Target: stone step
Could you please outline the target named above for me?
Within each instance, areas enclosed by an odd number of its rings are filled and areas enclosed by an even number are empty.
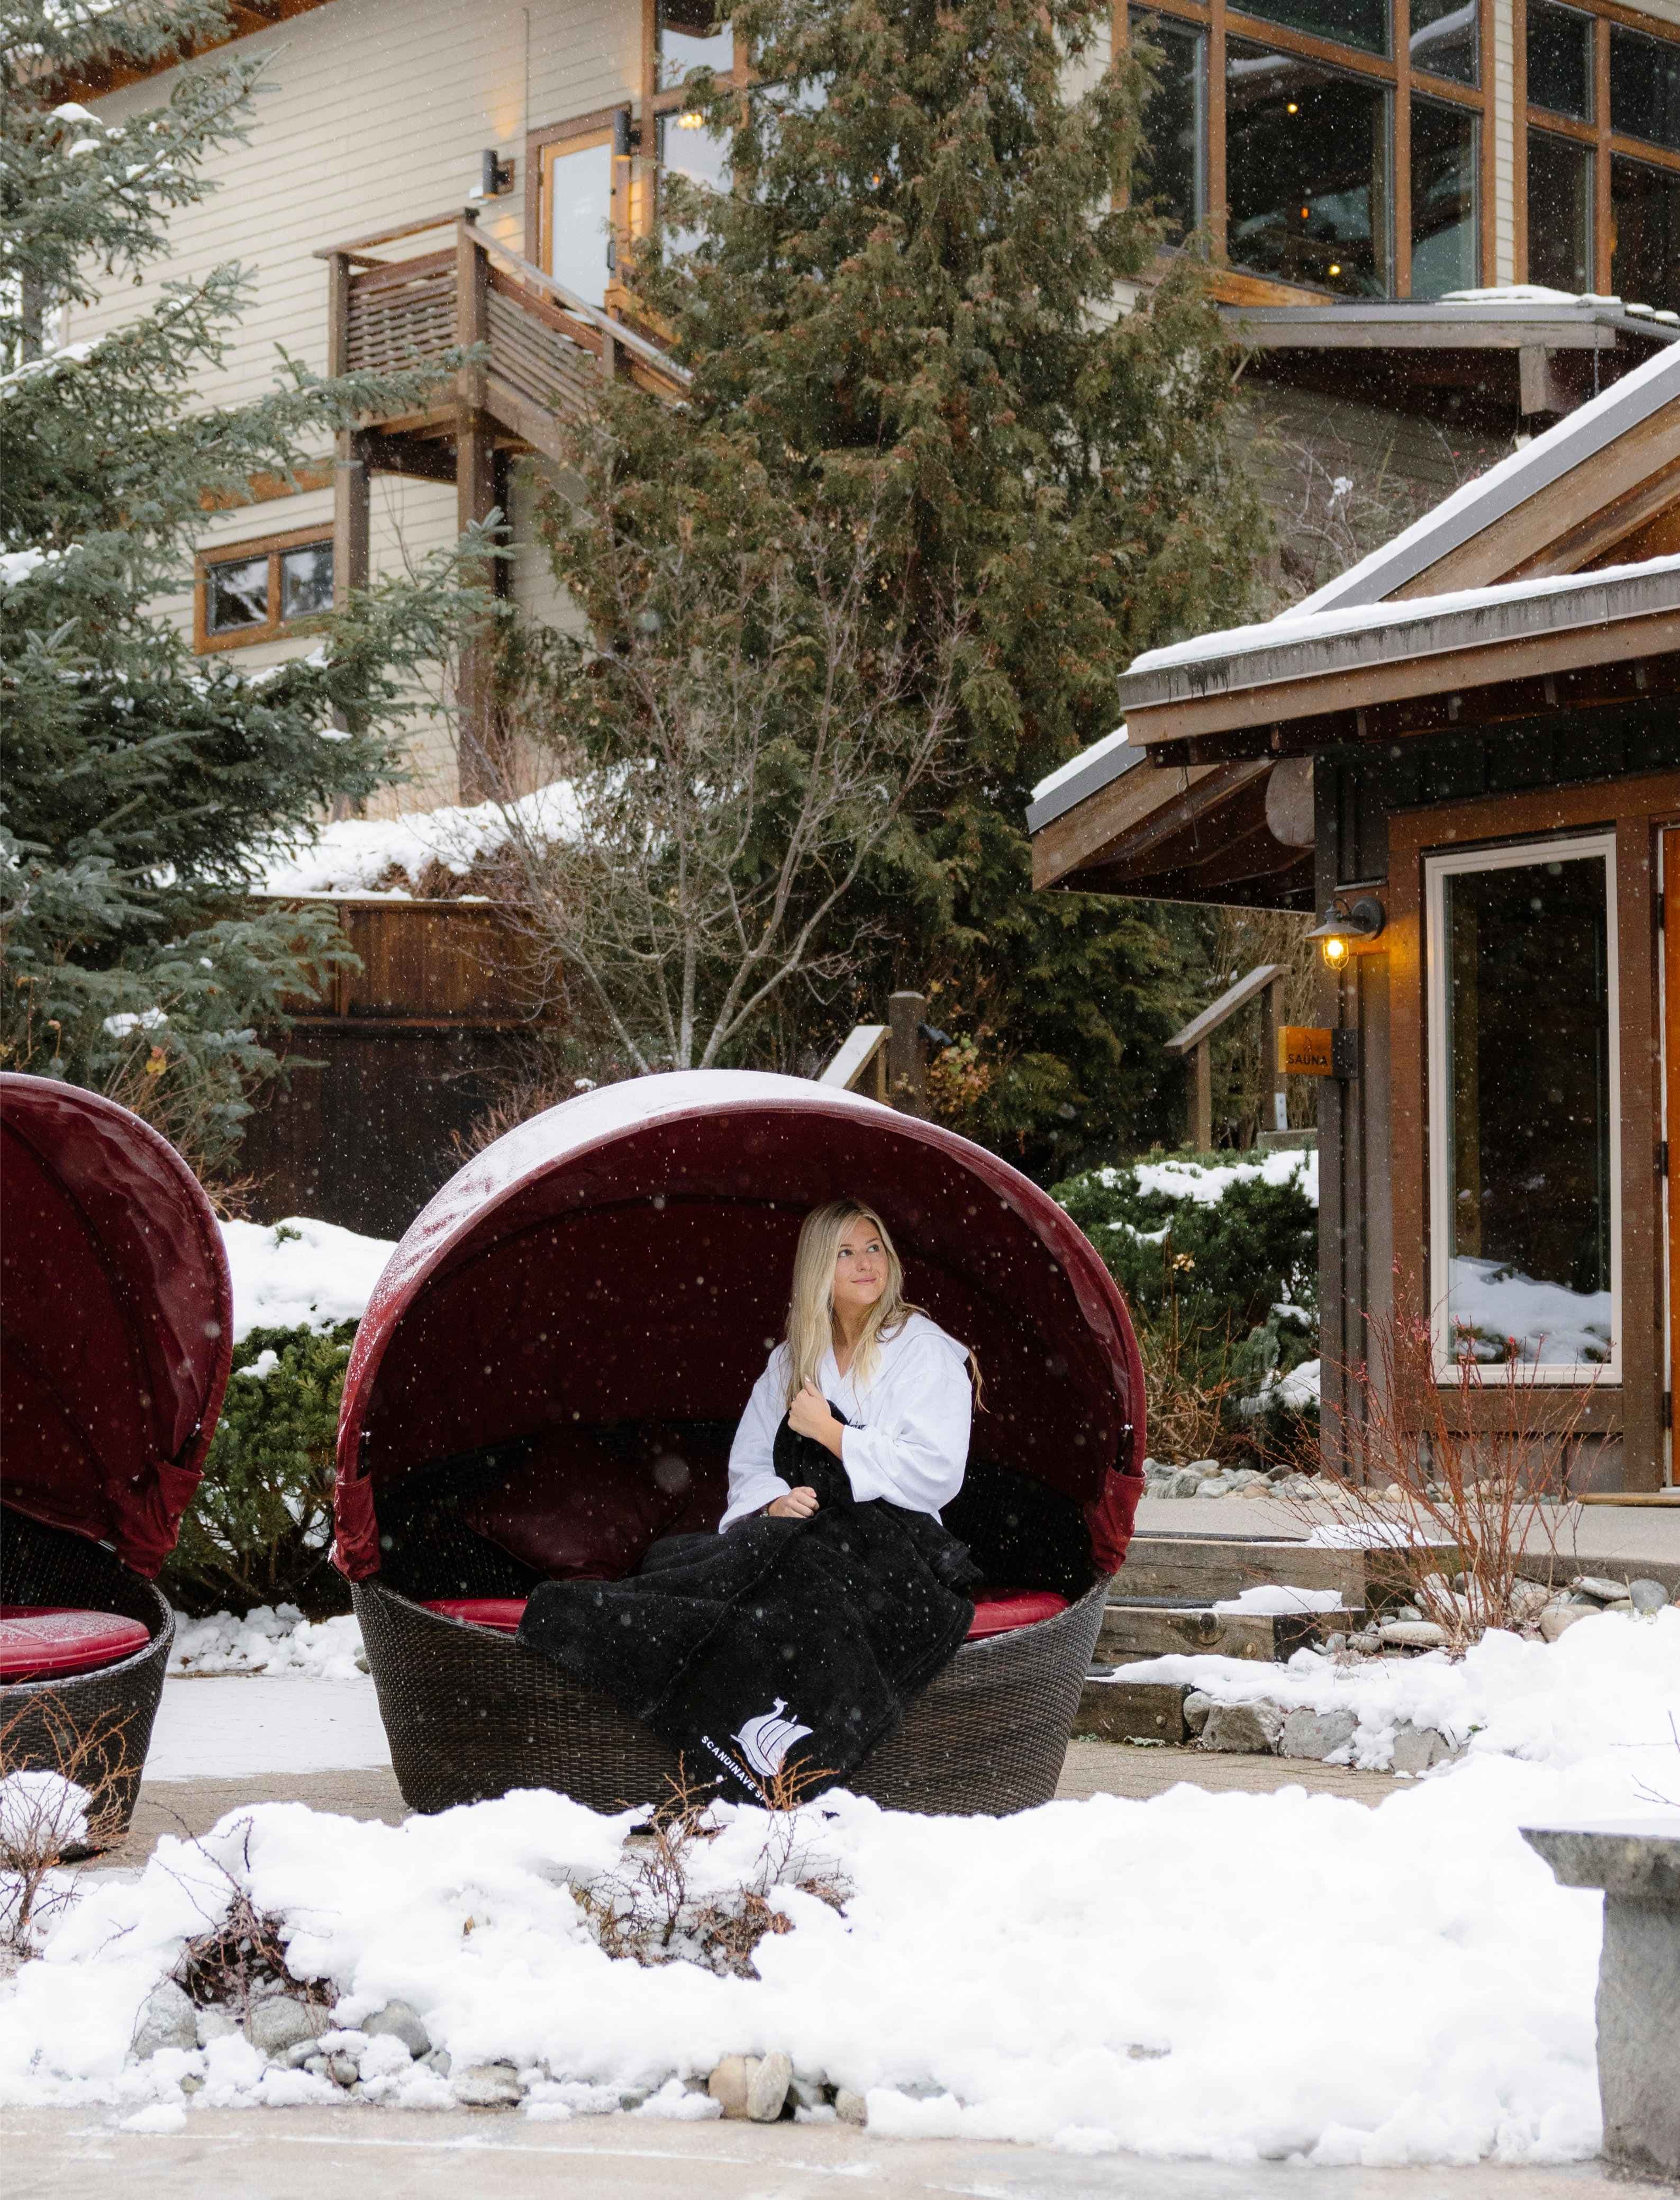
[[[1318,1644],[1329,1631],[1349,1630],[1364,1624],[1364,1610],[1277,1614],[1220,1612],[1188,1600],[1149,1600],[1131,1597],[1109,1600],[1094,1653],[1098,1661],[1111,1665],[1163,1655],[1208,1653],[1263,1661],[1283,1662],[1302,1647]]]
[[[1291,1537],[1150,1530],[1134,1534],[1115,1591],[1129,1600],[1158,1605],[1179,1601],[1208,1606],[1255,1586],[1275,1584],[1338,1592],[1349,1609],[1379,1609],[1403,1594],[1392,1551],[1319,1548]],[[1408,1565],[1426,1555],[1434,1569],[1450,1573],[1459,1569],[1459,1553],[1451,1545],[1405,1553]]]
[[[1135,1683],[1106,1677],[1107,1666],[1094,1667],[1084,1685],[1071,1732],[1077,1737],[1115,1741],[1149,1741],[1180,1745],[1191,1738],[1182,1714],[1185,1700],[1190,1691],[1186,1685],[1151,1682]]]

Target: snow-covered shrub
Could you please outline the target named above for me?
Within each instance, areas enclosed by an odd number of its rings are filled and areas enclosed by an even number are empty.
[[[323,1326],[253,1327],[237,1344],[225,1401],[201,1484],[161,1581],[173,1604],[190,1612],[236,1612],[289,1600],[315,1616],[344,1603],[342,1586],[325,1559],[331,1533],[332,1466],[343,1376],[356,1325],[347,1320]]]

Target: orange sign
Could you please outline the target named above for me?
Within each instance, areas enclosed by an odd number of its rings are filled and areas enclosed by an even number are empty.
[[[1278,1033],[1278,1068],[1284,1074],[1333,1075],[1332,1033],[1329,1028],[1282,1026]]]

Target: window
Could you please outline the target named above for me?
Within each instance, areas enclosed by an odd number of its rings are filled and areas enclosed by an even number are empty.
[[[331,611],[334,601],[333,546],[331,538],[304,531],[242,545],[221,556],[202,554],[198,561],[195,642],[201,652],[240,647],[278,637],[296,624]]]
[[[1450,1378],[1461,1355],[1492,1366],[1514,1360],[1541,1380],[1572,1380],[1594,1371],[1619,1380],[1619,1111],[1613,834],[1432,858],[1426,865],[1429,974],[1431,1279],[1438,1372]]]
[[[1591,18],[1554,3],[1554,0],[1529,0],[1526,43],[1527,94],[1529,103],[1556,114],[1585,121],[1592,118],[1594,24]]]
[[[1531,282],[1578,295],[1593,289],[1592,250],[1593,155],[1590,147],[1532,128],[1529,131],[1527,171],[1529,253],[1528,278]]]
[[[723,76],[735,69],[733,27],[709,0],[655,0],[656,87],[661,91],[680,85],[690,71],[704,67]]]
[[[1612,284],[1616,295],[1661,309],[1680,309],[1680,169],[1667,169],[1619,155],[1611,163],[1612,231]]]
[[[1477,0],[1414,0],[1410,13],[1409,54],[1412,68],[1473,86],[1479,79],[1479,12]]]
[[[1389,292],[1389,97],[1382,86],[1286,53],[1229,38],[1226,42],[1227,251],[1233,266],[1351,295],[1383,296]]]
[[[658,120],[658,155],[661,173],[673,173],[703,188],[728,190],[730,182],[729,133],[716,134],[705,129],[698,113],[683,110],[664,114]],[[670,253],[691,249],[700,239],[698,230],[684,228],[667,234],[664,246]]]
[[[1470,109],[1427,100],[1414,99],[1411,112],[1412,297],[1426,300],[1477,284],[1478,256],[1478,120]]]
[[[1243,12],[1284,27],[1377,55],[1386,55],[1390,46],[1388,0],[1250,0]]]
[[[1175,223],[1180,237],[1195,230],[1204,218],[1205,190],[1203,154],[1206,129],[1206,39],[1200,31],[1158,15],[1137,12],[1132,18],[1133,34],[1155,46],[1161,58],[1146,111],[1144,194]]]
[[[563,135],[540,146],[541,186],[541,235],[547,272],[587,305],[602,306],[615,262],[614,237],[614,131],[606,126]]]
[[[1609,26],[1610,120],[1613,132],[1642,140],[1680,153],[1680,43],[1665,41],[1613,21]]]

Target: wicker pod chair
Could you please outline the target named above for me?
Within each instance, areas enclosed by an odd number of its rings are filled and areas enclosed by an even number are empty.
[[[201,1186],[177,1151],[138,1117],[99,1095],[51,1080],[0,1074],[0,1770],[67,1770],[94,1795],[93,1840],[119,1840],[131,1820],[173,1636],[173,1615],[152,1580],[171,1550],[220,1413],[232,1349],[231,1290],[220,1232]]]
[[[973,1635],[846,1784],[886,1805],[924,1811],[1006,1814],[1051,1797],[1111,1578],[1123,1559],[1141,1483],[1143,1374],[1128,1318],[1108,1269],[1062,1209],[992,1153],[859,1096],[790,1078],[700,1071],[650,1077],[579,1097],[506,1134],[463,1168],[414,1221],[376,1286],[346,1374],[337,1454],[335,1559],[349,1577],[400,1787],[412,1807],[431,1811],[525,1788],[550,1787],[601,1811],[659,1800],[680,1768],[664,1741],[515,1638],[524,1593],[542,1575],[623,1575],[658,1534],[716,1524],[723,1507],[728,1437],[781,1324],[798,1229],[811,1207],[847,1191],[875,1202],[894,1231],[911,1299],[976,1351],[985,1380],[968,1485],[945,1518],[990,1567]]]

